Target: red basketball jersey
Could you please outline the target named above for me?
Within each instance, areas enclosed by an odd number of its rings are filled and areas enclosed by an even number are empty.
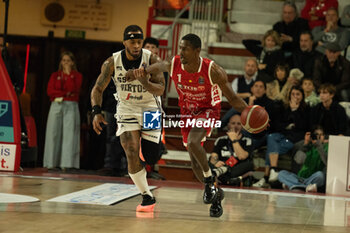
[[[221,105],[220,105],[222,98],[221,90],[218,85],[213,83],[210,76],[210,71],[212,66],[214,62],[206,58],[200,58],[201,60],[198,72],[194,73],[190,73],[185,70],[183,64],[181,64],[180,58],[179,54],[173,58],[172,63],[171,69],[170,76],[174,82],[177,91],[179,96],[179,105],[181,109],[181,113],[189,113],[195,116],[208,109],[212,109],[216,112],[220,112]]]

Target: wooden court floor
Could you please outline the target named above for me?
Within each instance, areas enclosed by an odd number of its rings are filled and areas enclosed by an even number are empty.
[[[350,222],[350,205],[347,200],[335,199],[325,199],[229,192],[225,192],[225,198],[223,202],[224,214],[219,218],[209,218],[209,205],[202,204],[202,186],[198,183],[150,180],[150,184],[159,187],[153,191],[157,199],[157,205],[154,214],[136,214],[135,209],[142,199],[139,195],[110,206],[46,202],[50,198],[92,187],[104,183],[131,183],[128,178],[111,178],[92,175],[77,175],[42,173],[12,173],[0,172],[0,193],[7,193],[27,195],[39,198],[41,202],[12,204],[0,204],[0,233],[28,232],[39,233],[81,233],[98,232],[159,233],[177,232],[182,233],[204,232],[251,233],[261,232],[272,233],[292,233],[301,232],[305,233],[338,232],[350,232],[350,228],[347,227]],[[63,180],[52,180],[47,178],[52,176],[61,177]],[[35,175],[35,177],[25,177],[18,175]]]

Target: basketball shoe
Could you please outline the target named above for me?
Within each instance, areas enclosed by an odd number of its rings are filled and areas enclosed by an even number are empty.
[[[209,204],[213,203],[217,196],[217,189],[214,184],[215,178],[216,177],[212,176],[210,177],[204,178],[205,187],[203,195],[203,201],[205,204]]]
[[[223,213],[223,209],[221,203],[221,202],[224,198],[224,192],[221,188],[217,188],[218,190],[217,196],[215,200],[213,202],[210,208],[210,216],[213,217],[220,217]]]
[[[147,194],[143,194],[142,197],[143,199],[141,204],[137,206],[136,211],[139,212],[153,212],[156,204],[156,200],[155,198],[150,196]]]

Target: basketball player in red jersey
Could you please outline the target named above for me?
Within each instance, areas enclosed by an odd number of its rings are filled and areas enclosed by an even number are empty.
[[[182,120],[186,121],[194,119],[197,121],[218,120],[220,116],[220,110],[221,94],[223,93],[231,105],[241,113],[247,105],[245,102],[234,93],[228,80],[226,72],[218,65],[208,59],[200,57],[201,45],[201,40],[196,34],[187,34],[182,39],[180,43],[180,54],[172,58],[171,61],[165,61],[151,65],[145,68],[137,69],[127,75],[129,80],[147,78],[149,74],[156,74],[162,72],[168,72],[175,84],[179,97],[179,105],[181,109]],[[220,217],[223,212],[221,204],[224,194],[222,190],[216,186],[215,178],[209,168],[205,150],[201,144],[210,133],[211,129],[210,127],[205,128],[196,126],[182,128],[183,141],[190,155],[193,170],[197,178],[205,183],[205,190],[203,196],[204,203],[208,204],[212,204],[210,210],[210,216],[215,217]]]

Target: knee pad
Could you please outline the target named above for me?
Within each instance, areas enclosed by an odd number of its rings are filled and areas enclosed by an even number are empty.
[[[142,138],[141,141],[141,148],[143,156],[147,164],[152,165],[156,164],[157,162],[161,157],[161,142],[157,143],[146,140]]]

